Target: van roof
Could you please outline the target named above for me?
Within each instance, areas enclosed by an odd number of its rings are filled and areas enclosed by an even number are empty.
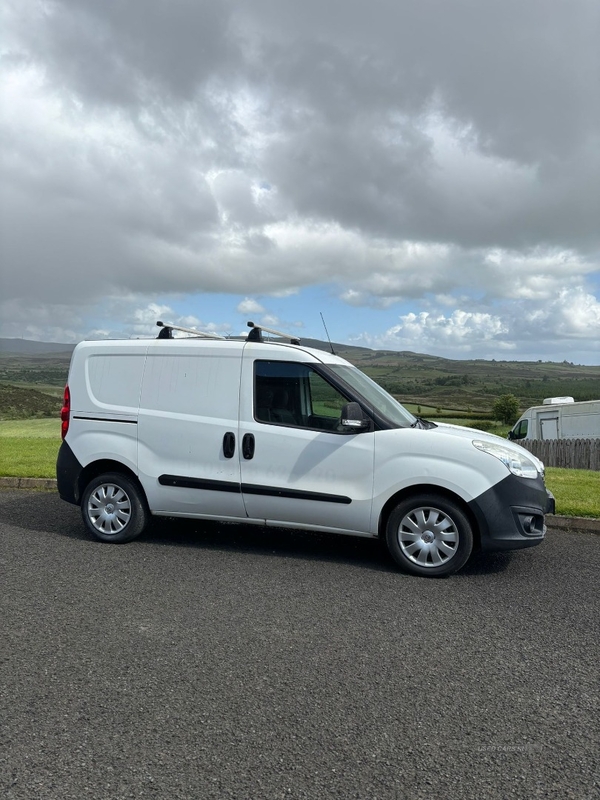
[[[246,339],[210,339],[190,337],[167,339],[117,339],[85,340],[77,345],[77,350],[92,350],[97,349],[102,351],[127,349],[131,350],[144,349],[155,351],[159,350],[164,352],[200,349],[204,350],[241,349],[248,347],[257,353],[264,352],[265,357],[269,352],[287,350],[298,353],[304,353],[323,363],[348,365],[348,362],[343,358],[326,351],[291,343],[268,340],[264,341],[250,341]]]

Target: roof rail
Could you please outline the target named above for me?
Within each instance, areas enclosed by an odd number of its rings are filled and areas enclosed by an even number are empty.
[[[247,341],[263,341],[262,333],[265,332],[289,340],[291,344],[298,345],[300,344],[300,338],[260,325],[258,325],[251,321],[247,321],[247,325],[252,329],[247,337]]]
[[[157,336],[158,339],[173,339],[172,331],[175,330],[190,334],[193,336],[201,338],[223,340],[227,337],[211,332],[205,332],[179,326],[161,321],[157,321],[156,325],[162,329]]]

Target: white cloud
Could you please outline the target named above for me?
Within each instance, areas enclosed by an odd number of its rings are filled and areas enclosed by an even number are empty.
[[[354,338],[354,343],[378,348],[428,353],[457,358],[481,358],[504,357],[529,359],[547,355],[549,360],[582,359],[587,363],[593,363],[599,356],[600,328],[600,304],[596,298],[581,287],[561,289],[550,302],[544,302],[544,298],[495,303],[494,314],[483,310],[469,311],[457,309],[448,315],[441,311],[424,311],[402,315],[398,323],[378,335],[364,333]],[[474,300],[470,304],[484,308],[484,304]]]
[[[361,341],[378,348],[424,352],[457,352],[468,356],[476,342],[478,346],[493,340],[495,345],[503,349],[509,349],[512,345],[504,338],[509,330],[499,317],[484,313],[456,310],[449,316],[429,312],[411,313],[402,316],[399,323],[377,338],[367,335],[357,338],[357,342]]]
[[[522,308],[523,312],[521,326],[551,341],[587,340],[594,349],[600,354],[600,303],[594,296],[587,292],[580,286],[562,289],[548,304],[533,309],[528,315],[526,308]]]
[[[261,324],[267,327],[273,327],[279,325],[280,321],[278,317],[272,314],[265,314],[260,321],[260,325]]]
[[[265,310],[263,306],[254,299],[247,297],[240,302],[236,308],[237,312],[244,315],[253,314],[262,314]]]

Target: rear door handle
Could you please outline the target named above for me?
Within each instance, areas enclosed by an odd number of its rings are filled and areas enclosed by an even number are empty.
[[[255,439],[253,434],[248,433],[243,436],[242,445],[242,452],[244,459],[249,460],[253,458],[255,450]]]
[[[226,432],[223,438],[223,453],[226,458],[232,458],[234,454],[235,450],[235,434],[232,432]]]

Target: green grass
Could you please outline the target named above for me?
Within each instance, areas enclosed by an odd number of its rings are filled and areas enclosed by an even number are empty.
[[[557,513],[561,515],[600,518],[600,471],[566,469],[550,467],[546,469],[546,484],[555,497]]]
[[[55,418],[27,420],[0,421],[0,476],[21,477],[54,477],[57,452],[60,445],[60,421]],[[556,499],[557,513],[562,515],[600,518],[600,471],[561,469],[551,467],[546,469],[546,484]]]
[[[0,476],[17,477],[54,477],[57,453],[60,445],[60,422],[57,418],[43,419],[0,421]]]
[[[0,421],[0,442],[6,438],[54,439],[60,442],[60,430],[61,424],[58,417],[52,418],[21,420],[12,420]]]
[[[55,467],[60,441],[48,438],[14,437],[2,437],[0,439],[0,476],[17,477],[55,477]]]

